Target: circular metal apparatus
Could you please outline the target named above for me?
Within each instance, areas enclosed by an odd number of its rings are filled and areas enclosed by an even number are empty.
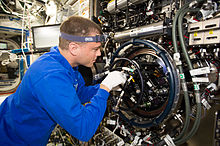
[[[120,96],[122,91],[118,93],[118,91],[115,92],[112,100],[115,107],[120,99],[120,103],[117,111],[122,118],[131,124],[135,126],[142,127],[149,127],[162,123],[174,110],[178,102],[179,92],[179,78],[177,75],[176,69],[169,54],[160,46],[156,46],[153,42],[147,41],[139,41],[137,40],[133,42],[128,42],[123,45],[119,49],[123,48],[130,44],[134,44],[127,49],[125,55],[122,57],[129,59],[130,62],[125,60],[117,61],[113,68],[127,67],[134,69],[134,72],[130,73],[131,80],[124,85],[123,91],[124,93],[122,97],[118,97]],[[115,54],[120,54],[120,50],[117,50]],[[134,61],[134,64],[130,63]],[[133,65],[136,64],[136,67]],[[139,72],[136,71],[139,70]]]
[[[153,50],[143,49],[139,49],[131,52],[127,57],[128,58],[135,61],[140,66],[142,75],[144,80],[144,90],[143,97],[141,102],[133,112],[139,116],[142,117],[154,117],[160,114],[164,109],[167,103],[168,96],[169,90],[169,84],[166,75],[167,70],[166,70],[165,66],[161,60],[155,53]],[[130,83],[126,90],[124,99],[125,103],[128,107],[128,108],[132,108],[135,104],[136,98],[140,92],[139,90],[139,86],[138,81],[139,78],[134,75],[134,82]],[[137,80],[136,84],[135,80]]]
[[[16,89],[19,84],[21,79],[20,74],[20,61],[16,59],[16,55],[11,53],[10,54],[10,50],[16,49],[20,47],[19,46],[15,41],[11,40],[10,39],[6,40],[1,39],[0,41],[5,47],[0,50],[0,93],[8,93],[12,92]]]

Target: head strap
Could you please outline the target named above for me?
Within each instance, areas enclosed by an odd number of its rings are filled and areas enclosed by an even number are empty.
[[[79,36],[71,35],[66,33],[60,32],[60,37],[67,40],[77,42],[105,42],[107,38],[107,35],[103,35],[89,36]]]

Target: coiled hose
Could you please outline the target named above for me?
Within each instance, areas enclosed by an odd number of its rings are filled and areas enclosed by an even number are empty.
[[[189,99],[186,86],[185,79],[181,77],[181,81],[183,86],[186,112],[186,120],[182,131],[174,140],[175,144],[177,144],[178,145],[183,143],[190,139],[195,133],[198,129],[200,123],[201,117],[201,107],[199,90],[195,89],[194,88],[196,100],[197,106],[196,120],[195,121],[193,127],[188,134],[184,136],[184,135],[188,128],[190,120],[190,115],[189,117],[190,111],[190,106]],[[183,38],[182,27],[182,23],[184,15],[189,11],[198,11],[198,9],[194,10],[188,9],[190,3],[188,3],[184,5],[176,14],[173,21],[172,33],[172,37],[174,48],[175,53],[177,53],[179,52],[177,47],[176,34],[176,28],[177,18],[178,20],[178,29],[180,40],[182,50],[184,54],[184,56],[187,62],[188,66],[190,70],[193,69],[188,55],[186,50],[185,43]],[[184,77],[182,66],[178,66],[181,75],[182,73]],[[194,86],[196,87],[198,86],[195,82]],[[199,0],[201,1],[197,1],[197,2],[201,2],[204,0]]]
[[[180,139],[175,141],[176,144],[181,144],[187,141],[195,134],[199,127],[201,118],[201,102],[199,90],[200,89],[194,88],[196,100],[197,111],[196,112],[196,118],[192,128],[187,135]],[[192,64],[188,55],[184,40],[183,34],[182,31],[183,30],[182,27],[183,18],[186,13],[190,11],[197,11],[200,9],[185,9],[180,15],[178,21],[178,31],[179,35],[180,43],[183,53],[188,65],[189,70],[191,70],[193,69]],[[197,83],[194,83],[194,86],[196,87],[198,86]]]

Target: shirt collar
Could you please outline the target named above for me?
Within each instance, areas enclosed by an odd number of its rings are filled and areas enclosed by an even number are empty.
[[[50,50],[50,53],[55,54],[52,56],[56,57],[56,58],[65,68],[71,72],[71,74],[72,74],[77,71],[78,71],[78,66],[76,67],[72,67],[63,55],[61,55],[60,50],[59,52],[58,46],[54,46],[56,47],[52,47]]]

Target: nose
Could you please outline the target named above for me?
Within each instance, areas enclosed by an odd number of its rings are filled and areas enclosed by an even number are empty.
[[[96,53],[96,56],[101,56],[101,52],[99,48]]]

